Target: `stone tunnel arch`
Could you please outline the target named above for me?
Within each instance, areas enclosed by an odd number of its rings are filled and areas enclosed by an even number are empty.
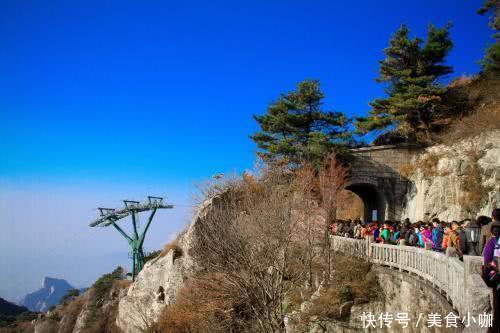
[[[365,220],[371,220],[371,211],[377,210],[377,220],[381,222],[388,220],[400,220],[406,203],[407,195],[411,185],[408,179],[403,177],[400,172],[401,168],[412,162],[413,158],[422,151],[422,147],[407,145],[390,145],[386,146],[374,146],[352,149],[350,151],[350,175],[346,189],[351,191],[358,195],[363,202],[365,207]]]
[[[364,209],[363,214],[363,220],[366,222],[370,222],[374,217],[377,221],[381,222],[385,221],[386,213],[386,199],[384,195],[376,185],[372,182],[364,180],[366,181],[352,182],[347,185],[345,189],[355,194],[362,200]]]

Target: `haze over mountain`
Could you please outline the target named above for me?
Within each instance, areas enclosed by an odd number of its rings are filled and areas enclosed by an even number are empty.
[[[66,281],[67,280],[48,277],[45,277],[42,283],[42,287],[38,290],[32,293],[26,295],[23,304],[26,307],[31,311],[38,312],[44,312],[48,310],[52,305],[58,304],[61,298],[66,294],[69,289],[76,289]]]

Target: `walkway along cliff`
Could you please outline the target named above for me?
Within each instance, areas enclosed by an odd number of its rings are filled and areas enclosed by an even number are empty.
[[[491,290],[485,284],[480,275],[482,262],[482,257],[465,255],[462,263],[457,257],[449,256],[436,252],[414,247],[379,244],[371,242],[370,238],[359,240],[336,236],[331,236],[332,249],[337,252],[359,257],[368,260],[373,263],[391,268],[405,274],[414,275],[426,281],[430,287],[439,292],[453,307],[462,317],[468,314],[477,317],[482,314],[491,312],[490,301]],[[482,328],[474,325],[465,328],[463,332],[487,332],[487,328]],[[404,312],[407,309],[399,309]]]

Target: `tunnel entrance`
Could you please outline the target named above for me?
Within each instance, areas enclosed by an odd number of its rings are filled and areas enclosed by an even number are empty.
[[[363,204],[363,220],[366,222],[370,222],[374,220],[381,222],[385,222],[385,216],[386,204],[384,196],[373,184],[365,183],[355,183],[357,184],[352,184],[346,187],[346,191],[347,190],[357,195],[361,200]]]
[[[338,196],[338,203],[336,217],[342,220],[354,220],[363,219],[364,213],[364,206],[363,202],[359,196],[352,192],[348,190],[342,190]]]

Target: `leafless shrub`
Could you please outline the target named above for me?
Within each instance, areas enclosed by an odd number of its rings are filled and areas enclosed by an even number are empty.
[[[186,290],[180,294],[175,305],[169,307],[162,318],[163,327],[179,327],[178,331],[202,332],[205,328],[209,331],[244,331],[279,332],[283,330],[284,299],[288,291],[295,286],[304,275],[304,250],[307,245],[302,236],[302,228],[297,226],[304,217],[301,213],[305,208],[300,204],[314,206],[314,202],[309,195],[302,195],[302,191],[313,192],[310,181],[315,178],[312,173],[307,181],[301,177],[295,178],[288,172],[270,168],[257,180],[254,175],[244,174],[241,180],[232,183],[221,192],[207,191],[214,194],[210,211],[203,223],[198,225],[196,245],[191,254],[201,262],[205,271],[193,278]],[[203,318],[194,319],[193,309],[204,314]],[[194,322],[202,322],[206,324],[195,327]]]
[[[160,254],[160,257],[163,257],[167,255],[170,251],[174,251],[173,256],[173,258],[174,260],[180,257],[182,257],[183,254],[182,249],[178,244],[178,238],[177,238],[165,245],[163,249]]]
[[[330,154],[325,160],[325,162],[319,173],[319,181],[320,185],[322,206],[327,214],[326,218],[328,225],[336,219],[339,195],[345,186],[348,175],[348,168],[339,160],[335,154]]]
[[[0,333],[34,333],[34,325],[30,322],[17,322],[12,324],[5,327],[0,327]],[[45,333],[40,330],[36,332]]]
[[[67,304],[64,309],[64,320],[61,322],[58,333],[69,333],[73,332],[74,327],[78,317],[82,309],[85,302],[85,298],[83,296],[79,296]]]
[[[348,169],[337,157],[334,153],[326,158],[323,166],[320,170],[319,179],[321,194],[321,200],[322,206],[326,214],[324,228],[324,249],[326,254],[325,259],[327,262],[327,269],[326,273],[329,280],[331,273],[331,263],[329,231],[329,227],[337,218],[337,211],[339,204],[339,196],[345,186],[348,175]]]
[[[296,211],[296,233],[297,239],[295,239],[296,250],[303,254],[303,264],[307,275],[305,283],[306,288],[311,288],[313,285],[313,270],[316,258],[320,255],[323,243],[324,220],[317,214],[309,214],[314,210],[319,210],[317,203],[320,197],[319,182],[312,167],[306,165],[295,171],[295,190],[298,194],[298,198],[301,208]]]
[[[451,144],[460,140],[478,135],[486,131],[500,129],[500,96],[497,91],[500,91],[500,80],[498,77],[486,78],[477,77],[467,80],[461,80],[458,89],[463,90],[468,97],[469,103],[466,104],[459,114],[459,117],[455,117],[446,131],[442,132],[439,137],[440,143]]]
[[[196,225],[196,239],[190,253],[203,267],[202,271],[191,277],[178,294],[175,303],[167,306],[158,322],[152,328],[152,332],[158,333],[259,332],[284,332],[284,316],[292,310],[300,307],[300,303],[309,298],[315,289],[310,287],[314,285],[312,277],[324,277],[329,261],[325,259],[331,251],[324,252],[325,213],[325,209],[317,202],[323,197],[331,210],[337,198],[326,187],[329,180],[335,187],[337,177],[332,174],[337,166],[329,167],[323,172],[323,192],[321,188],[318,175],[309,167],[291,171],[284,169],[271,167],[263,171],[258,177],[246,173],[239,179],[226,186],[222,192],[208,191],[213,194],[210,207],[202,222]],[[345,269],[351,270],[348,264]]]
[[[236,175],[232,174],[227,175],[223,174],[218,174],[213,176],[209,179],[207,179],[197,184],[195,184],[198,191],[193,197],[193,201],[196,206],[202,204],[206,200],[214,197],[224,192],[233,187],[237,186],[239,179]]]
[[[445,133],[441,138],[441,142],[449,144],[466,138],[475,136],[489,130],[496,130],[500,129],[500,102],[489,105],[484,105],[483,107],[479,107],[476,111],[462,118],[457,120],[450,126],[450,130]]]
[[[96,283],[87,291],[89,294],[89,300],[91,316],[88,315],[83,332],[88,333],[120,333],[121,331],[116,325],[116,319],[118,312],[118,305],[120,290],[129,287],[131,282],[118,279],[115,279],[109,282],[111,287],[104,292],[100,297],[101,299],[100,303],[101,305],[96,308],[92,309],[92,299],[97,296],[95,293]]]
[[[151,332],[172,333],[200,333],[211,332],[215,333],[230,332],[243,332],[248,331],[248,323],[245,319],[248,315],[244,313],[247,307],[243,304],[233,303],[233,300],[239,297],[232,295],[240,290],[231,288],[232,284],[226,280],[226,276],[221,274],[203,273],[188,280],[180,291],[174,304],[167,306],[157,323],[153,327]]]
[[[231,304],[239,304],[244,308],[238,311],[257,323],[257,330],[263,332],[282,332],[284,315],[282,306],[285,295],[293,283],[303,272],[293,271],[291,262],[298,259],[293,255],[293,241],[299,237],[294,237],[296,221],[292,216],[292,212],[297,211],[298,207],[292,191],[292,178],[279,170],[269,170],[258,182],[247,174],[239,183],[235,184],[224,193],[213,200],[211,212],[203,223],[199,225],[197,245],[193,250],[192,255],[202,262],[207,271],[219,277],[220,283],[219,288],[234,291],[225,293],[225,301]],[[228,327],[235,323],[234,318],[229,318]]]
[[[463,87],[468,85],[472,83],[473,78],[469,76],[463,75],[460,76],[452,80],[448,86],[448,88],[456,88]]]
[[[418,169],[427,177],[437,176],[439,175],[438,168],[438,164],[441,157],[441,156],[435,153],[428,153],[418,160]]]
[[[302,331],[307,331],[307,326],[313,321],[315,322],[323,320],[343,320],[346,313],[340,313],[341,306],[347,302],[351,302],[358,304],[368,302],[377,298],[378,285],[378,281],[375,275],[370,271],[371,265],[367,262],[353,257],[336,255],[331,259],[336,268],[336,270],[332,277],[330,284],[320,291],[319,297],[312,299],[312,303],[310,308],[306,312],[302,314],[298,324]]]
[[[400,166],[398,170],[401,176],[408,179],[409,178],[415,174],[418,168],[416,164],[412,163],[408,163]]]
[[[468,157],[468,163],[464,175],[461,179],[460,183],[461,191],[461,195],[459,198],[459,203],[467,213],[474,217],[480,208],[485,204],[489,194],[492,190],[491,187],[484,185],[482,177],[484,173],[484,171],[478,162],[484,153],[480,151],[475,147],[471,147],[466,153]]]

